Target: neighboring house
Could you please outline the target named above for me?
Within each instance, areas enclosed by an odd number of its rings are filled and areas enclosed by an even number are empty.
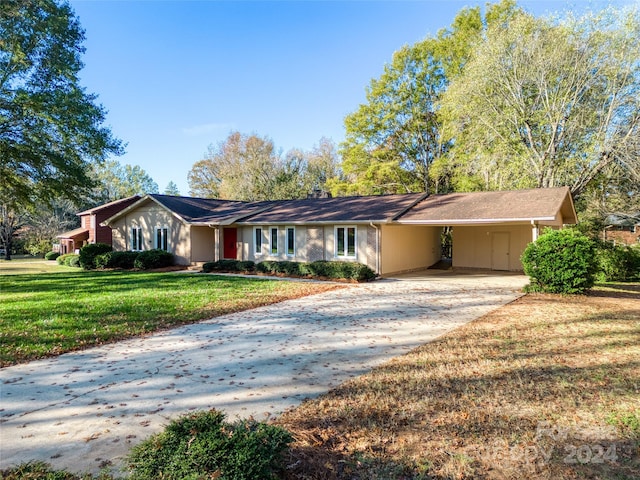
[[[118,200],[78,213],[82,225],[78,228],[61,234],[57,236],[59,243],[58,252],[63,254],[76,252],[86,244],[91,243],[101,243],[112,244],[112,230],[108,227],[100,224],[106,219],[139,200],[140,196],[136,195],[128,198]]]
[[[634,215],[624,215],[620,214],[614,215],[609,215],[605,220],[604,239],[617,244],[632,245],[640,243],[640,212],[638,212]]]
[[[564,187],[501,192],[484,192],[435,195],[415,194],[306,199],[263,202],[242,202],[149,194],[104,221],[113,231],[114,250],[143,250],[159,248],[173,252],[178,264],[188,265],[224,258],[255,261],[282,260],[310,262],[318,260],[355,261],[366,264],[382,275],[426,268],[441,260],[441,235],[444,227],[452,228],[454,267],[520,271],[520,257],[529,242],[535,240],[543,227],[561,228],[564,224],[576,224],[577,218],[569,189]]]

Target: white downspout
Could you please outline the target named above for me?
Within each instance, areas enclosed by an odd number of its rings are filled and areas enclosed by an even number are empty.
[[[376,232],[376,248],[375,252],[376,266],[376,274],[380,276],[380,258],[379,239],[380,231],[378,227],[371,222],[370,221],[370,226],[374,228]]]

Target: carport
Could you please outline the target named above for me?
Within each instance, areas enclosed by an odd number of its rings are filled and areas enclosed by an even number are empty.
[[[453,268],[482,269],[501,271],[522,271],[520,257],[529,243],[536,240],[540,232],[547,227],[558,229],[565,225],[577,223],[577,217],[569,187],[508,191],[459,193],[429,196],[418,203],[394,221],[394,225],[382,229],[381,242],[381,274],[388,275],[417,268],[424,268],[427,259],[433,263],[439,262],[440,242],[441,233],[445,227],[451,227],[452,237],[452,264]],[[394,260],[399,254],[406,260],[401,263]],[[415,268],[405,268],[414,264]],[[405,269],[398,269],[399,264]],[[393,231],[392,235],[384,235]]]

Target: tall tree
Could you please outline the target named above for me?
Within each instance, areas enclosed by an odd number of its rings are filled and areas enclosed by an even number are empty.
[[[178,187],[176,183],[172,181],[170,181],[167,185],[164,191],[164,195],[180,196],[180,192]]]
[[[121,165],[117,160],[109,160],[96,166],[94,170],[94,175],[98,184],[93,195],[96,203],[104,203],[136,195],[142,195],[150,193],[158,193],[158,186],[154,180],[138,165]]]
[[[300,173],[303,168],[303,160],[298,152],[292,151],[284,159],[276,149],[272,140],[256,135],[247,135],[236,132],[232,132],[227,139],[216,146],[210,146],[209,151],[204,159],[195,163],[188,175],[188,179],[191,195],[209,198],[219,198],[250,201],[290,198],[295,198],[300,195],[301,183]]]
[[[461,71],[475,42],[489,23],[501,22],[513,15],[517,8],[512,0],[505,0],[499,4],[488,6],[484,19],[479,8],[465,9],[457,15],[450,29],[439,32],[436,38],[428,38],[411,46],[405,46],[394,54],[392,62],[385,66],[382,77],[372,80],[366,94],[367,102],[345,118],[346,139],[342,146],[343,168],[347,181],[334,185],[335,189],[344,193],[396,193],[418,191],[443,190],[442,179],[432,173],[430,168],[450,149],[450,143],[442,139],[442,127],[436,106],[451,79]]]
[[[339,174],[338,157],[335,144],[330,140],[323,137],[310,153],[297,149],[292,149],[283,156],[278,152],[270,139],[252,135],[244,135],[238,132],[232,132],[227,139],[216,146],[210,146],[206,158],[195,163],[188,174],[188,179],[191,195],[209,198],[219,198],[251,201],[304,198],[314,190],[329,191],[331,184]]]
[[[3,0],[0,4],[0,185],[2,194],[23,204],[34,204],[38,198],[46,200],[59,195],[77,199],[87,192],[93,183],[90,173],[90,163],[103,161],[108,154],[121,154],[122,145],[103,124],[106,111],[96,101],[96,96],[88,93],[80,86],[78,74],[83,65],[82,60],[84,33],[67,1],[41,0]]]
[[[13,241],[17,232],[26,222],[27,218],[24,210],[16,208],[16,205],[5,197],[4,201],[0,201],[0,245],[4,250],[4,256],[5,260],[11,260]]]
[[[340,166],[340,158],[335,143],[330,139],[323,137],[318,144],[314,145],[313,149],[305,154],[306,158],[306,167],[303,176],[304,176],[305,194],[315,191],[329,192],[333,189],[333,185],[338,184],[344,180]]]
[[[43,256],[52,249],[52,245],[56,240],[56,235],[79,226],[79,219],[76,214],[77,208],[70,200],[64,199],[57,199],[47,203],[40,203],[30,210],[26,215],[26,225],[25,232],[19,236],[26,240],[26,248],[30,254]]]
[[[460,76],[454,80],[443,97],[441,108],[455,146],[451,152],[452,168],[460,178],[475,177],[482,189],[570,186],[575,197],[580,197],[593,184],[607,177],[614,186],[627,177],[640,179],[640,33],[640,17],[637,10],[625,11],[609,10],[598,14],[558,22],[521,13],[507,24],[496,24],[489,29],[483,42],[479,44]]]
[[[194,197],[211,198],[220,198],[220,184],[222,180],[219,175],[219,167],[212,159],[212,148],[210,145],[207,157],[194,163],[188,174],[189,194]]]

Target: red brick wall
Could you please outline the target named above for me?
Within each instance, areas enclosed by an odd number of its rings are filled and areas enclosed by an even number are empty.
[[[616,244],[634,245],[640,242],[640,228],[636,228],[636,232],[627,231],[623,231],[605,230],[605,239],[608,241],[615,241]]]
[[[112,231],[110,227],[103,226],[99,225],[105,220],[132,204],[138,200],[138,196],[126,201],[117,203],[117,204],[101,209],[93,215],[95,222],[95,228],[91,228],[90,223],[86,227],[90,229],[89,243],[105,243],[111,245],[112,243]]]

